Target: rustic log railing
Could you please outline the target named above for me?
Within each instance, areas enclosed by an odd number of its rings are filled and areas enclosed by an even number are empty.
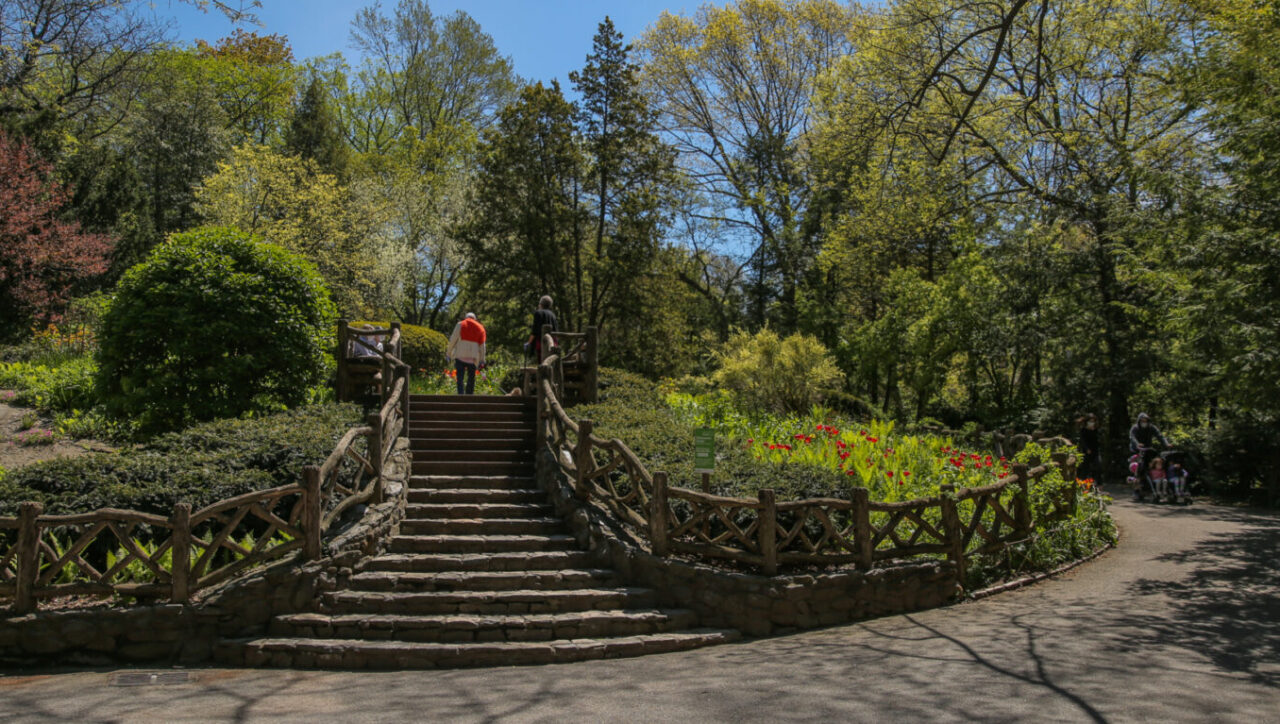
[[[861,569],[920,556],[947,558],[955,563],[962,579],[968,559],[1029,539],[1037,527],[1074,515],[1076,508],[1075,458],[1056,452],[1051,463],[1037,466],[1013,465],[1012,473],[987,486],[962,489],[943,484],[940,495],[901,502],[871,501],[867,488],[853,488],[849,499],[829,498],[777,501],[773,490],[760,490],[756,499],[725,497],[670,485],[665,472],[650,473],[624,442],[594,436],[592,420],[572,420],[561,405],[555,371],[559,360],[552,354],[539,367],[537,394],[537,445],[547,448],[581,500],[597,499],[616,517],[642,533],[657,556],[673,552],[730,560],[760,568],[767,575],[775,575],[781,565],[829,565],[852,564]],[[1054,466],[1062,468],[1064,484],[1049,492],[1047,504],[1033,510],[1030,485],[1043,479]]]
[[[306,561],[321,557],[323,536],[347,509],[359,504],[384,502],[384,472],[398,437],[408,434],[409,368],[390,352],[382,353],[388,384],[379,410],[368,415],[365,425],[347,431],[321,466],[305,466],[302,482],[236,496],[193,512],[189,503],[176,503],[170,516],[107,508],[75,515],[45,515],[39,502],[21,502],[18,517],[0,517],[0,597],[11,597],[13,613],[34,612],[40,598],[70,595],[118,595],[186,603],[194,592],[222,583],[245,570],[301,550]]]
[[[577,393],[577,399],[585,403],[598,402],[598,332],[596,327],[590,325],[583,333],[561,332],[552,332],[550,326],[544,324],[541,341],[544,363],[550,361],[553,380],[557,390],[558,399],[565,400],[566,389]],[[538,381],[538,367],[525,367],[524,371],[523,392],[528,395],[535,394]],[[566,366],[575,374],[566,376]]]

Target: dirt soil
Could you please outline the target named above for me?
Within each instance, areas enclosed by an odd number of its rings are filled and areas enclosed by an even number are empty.
[[[36,445],[20,446],[15,441],[17,434],[22,431],[23,417],[35,411],[29,408],[19,407],[0,403],[0,469],[13,470],[32,463],[57,458],[74,457],[97,451],[110,451],[115,449],[104,443],[94,440],[71,440],[63,439],[48,445]],[[40,418],[33,429],[39,430],[52,428],[51,420]]]

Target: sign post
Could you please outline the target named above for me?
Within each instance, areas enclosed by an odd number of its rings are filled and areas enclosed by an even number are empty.
[[[702,473],[702,484],[703,492],[710,492],[710,474],[714,472],[716,455],[715,446],[715,431],[708,428],[699,428],[694,430],[694,449],[695,472]]]

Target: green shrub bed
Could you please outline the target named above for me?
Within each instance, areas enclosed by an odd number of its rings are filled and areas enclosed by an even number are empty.
[[[20,502],[30,500],[42,502],[48,514],[83,513],[108,506],[169,516],[176,502],[189,502],[196,509],[240,494],[298,482],[304,465],[322,463],[348,428],[360,423],[360,408],[347,404],[324,404],[253,419],[218,420],[154,438],[146,445],[111,453],[99,453],[47,461],[9,471],[0,480],[0,515],[14,515]]]

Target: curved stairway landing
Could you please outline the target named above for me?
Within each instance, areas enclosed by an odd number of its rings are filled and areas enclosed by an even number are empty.
[[[520,397],[414,395],[411,401],[410,435],[413,460],[405,517],[386,554],[367,560],[343,590],[322,594],[314,611],[275,617],[266,637],[223,642],[219,658],[243,661],[246,665],[359,669],[439,668],[556,663],[667,652],[738,640],[737,630],[700,629],[691,610],[657,608],[654,590],[627,586],[614,571],[594,566],[534,483],[534,400]]]

